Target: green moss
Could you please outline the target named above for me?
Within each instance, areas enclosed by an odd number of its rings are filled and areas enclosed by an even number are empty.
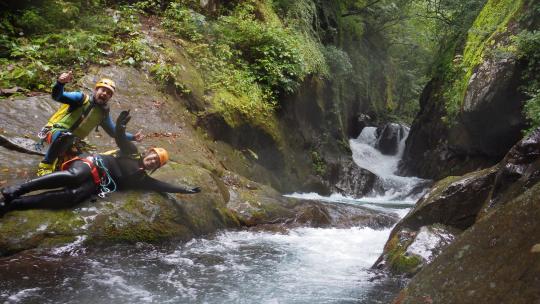
[[[408,255],[403,254],[396,256],[397,257],[392,260],[392,270],[397,273],[406,273],[411,274],[415,273],[418,269],[418,268],[422,263],[422,259],[419,257],[415,255]]]
[[[458,56],[448,63],[446,78],[450,82],[444,92],[447,113],[449,117],[446,121],[451,122],[457,115],[461,109],[470,79],[474,72],[475,68],[483,62],[486,58],[494,53],[496,49],[504,48],[508,48],[508,45],[501,45],[499,42],[501,34],[505,33],[510,22],[515,19],[522,8],[524,3],[524,0],[489,0],[484,7],[469,30],[464,51],[462,56]]]
[[[317,151],[312,151],[311,153],[312,165],[313,169],[318,175],[322,176],[326,173],[327,167],[326,161],[324,159]]]
[[[2,221],[0,231],[2,231],[2,235],[16,237],[20,237],[29,232],[33,232],[37,230],[41,227],[47,227],[46,230],[58,234],[64,234],[68,235],[72,234],[74,229],[80,228],[84,224],[84,220],[70,210],[51,211],[37,210],[30,210],[26,211],[14,211],[6,215]]]
[[[53,236],[44,239],[39,246],[39,247],[44,248],[50,248],[60,246],[62,245],[71,243],[77,240],[77,236]]]
[[[26,211],[14,211],[5,215],[0,223],[0,254],[4,254],[13,253],[32,248],[42,247],[46,248],[74,241],[77,234],[81,229],[84,224],[84,220],[72,211],[68,210],[57,211],[35,210],[28,210]]]
[[[414,238],[403,240],[400,239],[399,234],[395,234],[387,243],[385,247],[386,259],[388,263],[391,270],[396,273],[401,274],[413,274],[417,271],[419,266],[422,265],[423,261],[421,257],[414,255],[410,255],[406,253],[406,249],[414,239]]]
[[[258,127],[263,130],[273,138],[278,143],[282,141],[280,132],[278,131],[277,122],[272,105],[260,100],[254,99],[242,94],[243,95],[236,95],[224,90],[219,90],[214,94],[210,100],[212,107],[212,112],[217,113],[224,118],[227,124],[233,128],[238,127],[246,122],[255,127]]]
[[[220,215],[222,220],[225,224],[226,226],[231,227],[239,227],[242,225],[238,216],[235,212],[225,207],[220,207],[216,209]]]

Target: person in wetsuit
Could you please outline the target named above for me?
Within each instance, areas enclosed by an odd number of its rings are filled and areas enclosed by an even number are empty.
[[[63,164],[62,170],[34,179],[22,184],[8,187],[1,190],[5,204],[0,209],[0,216],[11,210],[40,209],[55,209],[66,208],[77,204],[89,198],[94,194],[122,190],[134,189],[173,193],[186,193],[191,194],[200,192],[200,188],[181,185],[173,185],[150,177],[145,171],[154,171],[165,164],[168,159],[168,155],[165,149],[159,148],[153,148],[144,156],[140,155],[135,145],[127,139],[125,131],[126,125],[131,118],[128,111],[124,111],[118,116],[115,139],[119,149],[115,155],[97,154],[81,158],[75,158]],[[38,190],[63,188],[34,195],[23,196],[23,194]]]
[[[106,78],[99,80],[95,85],[93,93],[89,96],[81,92],[64,92],[64,86],[73,81],[73,75],[71,71],[60,74],[52,90],[52,99],[68,106],[66,111],[62,113],[59,117],[53,118],[54,122],[49,121],[48,125],[39,133],[50,145],[43,160],[39,163],[37,175],[42,176],[53,172],[55,168],[55,163],[60,156],[64,155],[77,141],[85,138],[94,129],[100,125],[110,137],[115,137],[115,125],[112,120],[109,113],[108,101],[112,98],[116,89],[116,85],[113,80]],[[127,137],[131,140],[141,141],[144,137],[141,131],[133,135],[128,133]]]

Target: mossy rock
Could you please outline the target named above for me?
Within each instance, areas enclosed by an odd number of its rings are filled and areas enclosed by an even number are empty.
[[[0,220],[0,255],[7,255],[28,249],[37,248],[45,248],[74,241],[84,230],[85,220],[80,214],[71,210],[60,210],[56,211],[42,210],[29,210],[27,211],[14,211],[7,214]]]
[[[0,221],[0,254],[5,255],[32,248],[49,248],[71,242],[81,236],[87,244],[102,243],[106,244],[122,242],[154,242],[172,239],[188,240],[193,237],[215,232],[220,229],[241,226],[235,214],[226,208],[226,202],[222,192],[223,185],[217,186],[217,180],[210,171],[200,167],[171,162],[155,174],[156,178],[174,184],[196,185],[202,187],[202,192],[197,194],[161,194],[150,192],[129,191],[121,193],[114,193],[105,199],[94,202],[86,202],[73,209],[57,211],[39,210],[16,211],[6,214]]]

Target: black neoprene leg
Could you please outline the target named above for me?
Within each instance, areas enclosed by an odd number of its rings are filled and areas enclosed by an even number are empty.
[[[21,195],[33,191],[45,189],[50,189],[66,187],[72,188],[76,188],[82,183],[92,178],[90,167],[82,161],[74,161],[68,170],[58,171],[29,181],[19,186],[19,190],[17,191],[17,195]]]
[[[96,186],[92,180],[88,179],[77,187],[59,190],[55,190],[35,195],[23,196],[13,200],[8,206],[7,204],[8,211],[15,210],[40,209],[59,209],[68,208],[80,203],[89,198],[96,192]]]

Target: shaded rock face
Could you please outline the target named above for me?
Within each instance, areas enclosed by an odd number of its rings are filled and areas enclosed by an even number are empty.
[[[450,245],[429,265],[419,272],[397,298],[395,303],[406,304],[429,303],[524,303],[538,303],[540,296],[540,264],[538,240],[540,239],[540,225],[538,221],[540,214],[540,183],[514,198],[466,231]]]
[[[374,268],[387,269],[393,272],[405,274],[409,276],[419,271],[423,266],[427,264],[462,231],[473,225],[479,212],[491,189],[497,170],[497,166],[476,172],[459,177],[449,177],[436,183],[427,194],[422,197],[411,211],[394,227],[386,244],[382,254],[373,266]],[[430,245],[421,245],[429,240]],[[419,254],[420,250],[425,254]]]
[[[503,204],[534,184],[540,180],[540,128],[535,130],[532,134],[518,142],[506,155],[499,166],[493,186],[488,199],[479,216],[480,217],[485,215],[498,205]]]
[[[450,138],[451,143],[469,154],[481,154],[490,159],[501,159],[512,146],[522,137],[521,132],[526,125],[525,119],[522,113],[522,105],[526,97],[519,88],[521,84],[522,73],[518,63],[512,58],[508,58],[497,60],[493,58],[489,58],[480,65],[472,76],[463,102],[463,108],[460,118],[460,122],[463,126],[451,131]],[[466,136],[454,133],[468,132]]]
[[[374,125],[373,119],[368,115],[364,113],[361,113],[356,116],[351,116],[349,124],[348,131],[347,133],[349,138],[357,138],[365,127],[372,126]]]
[[[252,159],[256,162],[273,171],[279,171],[283,170],[285,163],[284,157],[277,144],[273,138],[267,133],[252,126],[244,124],[234,128],[230,127],[225,121],[223,117],[213,114],[209,114],[199,118],[197,125],[204,127],[212,138],[216,140],[220,140],[228,143],[240,151],[252,150],[256,156],[252,155]]]
[[[498,56],[486,55],[481,63],[476,67],[467,85],[458,115],[454,118],[447,117],[445,105],[448,101],[445,96],[445,90],[450,84],[441,77],[435,77],[426,85],[420,99],[421,108],[412,125],[406,144],[401,170],[403,174],[435,179],[440,179],[450,175],[461,175],[468,172],[491,166],[500,161],[511,147],[522,138],[521,131],[527,124],[522,113],[523,103],[527,98],[520,88],[523,84],[522,75],[523,63],[512,57],[502,58]],[[503,32],[497,34],[497,44],[487,45],[485,52],[497,52],[497,48],[504,46],[512,48],[511,39],[520,29],[514,25]],[[451,120],[444,123],[443,118]]]
[[[418,201],[414,208],[396,227],[404,227],[415,230],[419,229],[422,226],[439,223],[453,227],[462,230],[466,229],[472,225],[483,203],[488,196],[495,177],[497,167],[490,168],[468,174],[460,177],[449,177],[436,183],[428,193]]]
[[[389,155],[396,155],[398,152],[400,141],[404,138],[406,131],[402,125],[395,123],[389,123],[380,128],[377,129],[377,140],[376,147],[382,154]]]
[[[407,176],[417,176],[422,178],[435,179],[439,179],[451,174],[445,167],[452,168],[457,168],[458,164],[462,164],[464,160],[457,157],[449,151],[446,141],[448,137],[448,129],[441,119],[445,114],[444,102],[437,99],[437,91],[441,90],[442,82],[440,79],[432,79],[424,88],[420,97],[420,109],[411,126],[409,134],[406,140],[406,144],[402,159],[399,166],[400,174]]]

